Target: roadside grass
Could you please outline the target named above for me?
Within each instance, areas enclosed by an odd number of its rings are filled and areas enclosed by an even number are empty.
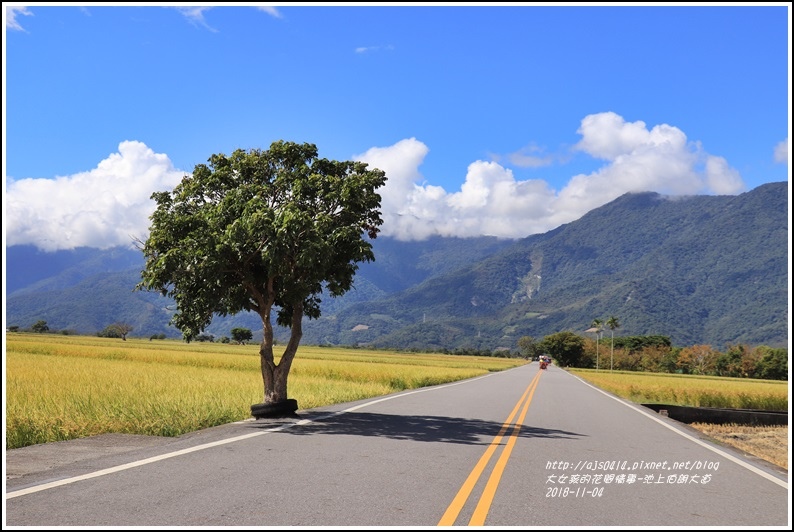
[[[751,426],[732,424],[718,425],[720,424],[692,423],[690,426],[718,442],[724,443],[788,470],[789,431],[787,426]]]
[[[7,335],[6,356],[6,448],[11,449],[36,444],[85,437],[110,432],[163,436],[173,436],[250,417],[250,405],[262,402],[263,392],[257,345],[247,345],[132,339],[125,341],[106,338],[15,333]],[[380,396],[404,390],[456,381],[525,364],[523,359],[425,354],[412,355],[371,350],[301,346],[292,366],[289,393],[305,409]]]

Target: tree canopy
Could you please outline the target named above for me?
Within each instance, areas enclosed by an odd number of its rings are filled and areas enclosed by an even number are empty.
[[[150,234],[142,247],[146,262],[138,289],[157,291],[175,300],[177,308],[171,321],[189,341],[210,325],[213,316],[252,311],[261,316],[264,331],[261,354],[266,403],[286,400],[286,378],[302,333],[302,317],[319,318],[321,295],[339,296],[351,289],[358,263],[374,261],[370,239],[376,238],[381,222],[379,187],[386,183],[385,172],[356,161],[336,161],[319,158],[315,144],[276,141],[268,149],[236,150],[229,156],[214,153],[205,164],[196,165],[192,176],[185,176],[172,192],[154,192],[156,209],[151,216]],[[273,334],[270,311],[277,309],[276,323],[291,328],[291,336],[278,367],[273,360]]]
[[[132,325],[122,322],[117,322],[107,326],[101,331],[97,333],[97,336],[109,338],[120,338],[126,341],[126,336],[134,329]]]
[[[44,320],[39,320],[30,327],[33,332],[40,333],[48,332],[49,330],[49,326],[48,326],[46,321]]]
[[[541,343],[537,341],[531,336],[521,336],[517,343],[520,352],[523,357],[529,359],[534,359],[543,354],[543,347]]]
[[[231,329],[230,333],[231,335],[231,339],[237,343],[242,344],[247,341],[251,340],[253,337],[252,332],[249,328],[236,327]]]
[[[569,331],[563,331],[551,335],[545,336],[541,342],[542,349],[556,360],[557,364],[562,367],[575,367],[584,354],[584,338]]]

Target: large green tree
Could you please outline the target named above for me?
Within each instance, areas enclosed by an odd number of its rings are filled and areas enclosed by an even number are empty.
[[[385,171],[368,168],[367,163],[321,159],[314,144],[276,141],[266,150],[236,150],[229,156],[214,153],[205,164],[196,165],[192,176],[187,176],[170,192],[154,192],[151,197],[156,203],[147,238],[141,245],[146,260],[137,289],[155,291],[174,299],[177,309],[171,321],[189,342],[210,324],[214,315],[231,315],[248,310],[260,315],[264,329],[259,355],[264,387],[264,405],[282,404],[288,401],[287,382],[290,368],[302,337],[302,317],[319,318],[321,295],[339,296],[351,289],[358,264],[375,260],[370,240],[376,238],[382,223],[378,190],[386,181]],[[275,311],[277,324],[290,328],[290,337],[278,364],[275,363],[272,315]]]
[[[126,336],[133,330],[133,326],[127,323],[120,322],[116,322],[116,323],[109,325],[102,330],[97,335],[101,337],[114,338],[120,338],[126,342]]]
[[[517,343],[520,352],[524,358],[532,360],[543,354],[543,348],[540,342],[536,341],[532,336],[521,336]]]
[[[756,378],[767,379],[787,380],[788,372],[788,354],[786,348],[773,348],[766,346],[760,346],[756,349],[759,351],[760,359],[757,364],[756,373]]]
[[[542,349],[552,357],[560,367],[576,367],[584,354],[584,347],[585,343],[582,337],[569,331],[564,331],[545,336],[541,342]]]
[[[48,326],[46,321],[44,320],[39,320],[30,327],[33,332],[40,333],[48,332],[49,330],[49,326]]]
[[[253,337],[252,331],[249,329],[240,327],[232,328],[230,332],[232,340],[233,340],[239,344],[243,344],[243,343],[252,339]]]

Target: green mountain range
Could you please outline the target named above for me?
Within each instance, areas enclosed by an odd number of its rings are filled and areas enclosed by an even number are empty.
[[[362,345],[419,350],[515,350],[520,336],[540,337],[564,330],[585,334],[594,319],[618,318],[620,325],[614,335],[661,335],[670,337],[675,346],[707,344],[717,349],[738,343],[782,347],[788,346],[789,292],[788,182],[766,184],[740,195],[667,197],[654,193],[628,193],[555,230],[518,240],[503,240],[487,237],[465,239],[436,237],[424,241],[404,242],[382,236],[373,241],[376,262],[361,265],[353,290],[343,297],[323,301],[321,318],[304,321],[304,344]],[[25,245],[7,248],[6,324],[25,328],[42,319],[53,329],[92,334],[117,321],[133,325],[132,337],[159,334],[178,337],[180,332],[167,325],[174,304],[158,294],[134,292],[144,260],[139,250],[80,250],[45,254]],[[229,336],[232,327],[248,327],[261,339],[261,324],[255,315],[217,317],[206,332],[217,337]],[[277,330],[277,339],[286,341],[286,331]]]

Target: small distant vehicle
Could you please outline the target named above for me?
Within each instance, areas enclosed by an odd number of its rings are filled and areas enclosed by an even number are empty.
[[[550,357],[546,356],[541,356],[539,359],[539,363],[540,369],[545,370],[551,362],[551,361]]]

